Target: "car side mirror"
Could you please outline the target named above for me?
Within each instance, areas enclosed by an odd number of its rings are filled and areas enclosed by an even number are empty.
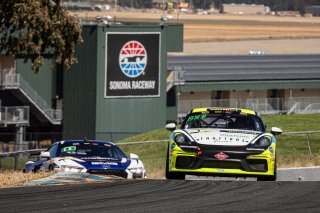
[[[42,158],[49,159],[50,157],[50,152],[43,152],[40,154],[40,158]]]
[[[135,154],[131,153],[130,154],[130,159],[137,160],[139,159],[139,156]]]
[[[280,128],[276,127],[272,127],[271,129],[271,133],[274,135],[279,135],[283,132],[282,131]]]
[[[174,131],[176,128],[176,124],[174,123],[168,123],[167,125],[166,123],[165,129],[169,131]]]

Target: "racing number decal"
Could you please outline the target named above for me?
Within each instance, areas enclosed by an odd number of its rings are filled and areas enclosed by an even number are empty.
[[[61,152],[71,152],[76,151],[76,146],[67,146],[69,147],[65,147],[61,149]]]
[[[200,115],[190,116],[188,119],[188,121],[197,120],[206,118],[208,116],[205,114]]]

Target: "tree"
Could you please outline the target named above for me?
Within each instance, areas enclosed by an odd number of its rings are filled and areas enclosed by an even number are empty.
[[[68,12],[60,4],[62,0],[1,0],[0,5],[0,52],[9,55],[25,55],[32,60],[32,69],[38,71],[44,61],[44,57],[47,55],[53,55],[54,57],[53,65],[62,65],[66,68],[68,68],[77,61],[74,54],[75,45],[82,43],[81,30],[81,26],[78,19],[68,14]]]

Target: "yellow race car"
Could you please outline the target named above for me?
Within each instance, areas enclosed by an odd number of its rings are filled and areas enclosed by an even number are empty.
[[[235,177],[257,177],[257,180],[275,181],[277,168],[276,165],[276,140],[274,136],[282,133],[282,129],[275,127],[271,127],[271,133],[267,133],[264,125],[258,113],[251,110],[236,108],[228,108],[213,107],[209,108],[198,108],[191,110],[182,123],[181,128],[177,129],[175,123],[170,123],[166,125],[166,129],[172,131],[167,153],[166,174],[166,179],[184,179],[186,174],[197,175]]]

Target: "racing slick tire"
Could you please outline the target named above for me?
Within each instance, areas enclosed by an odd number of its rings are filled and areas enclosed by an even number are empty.
[[[167,152],[166,163],[166,170],[165,175],[166,179],[172,179],[183,180],[185,179],[185,175],[184,173],[176,172],[169,172],[169,144],[168,146]]]
[[[51,163],[48,168],[49,173],[50,172],[54,170],[54,167]]]

